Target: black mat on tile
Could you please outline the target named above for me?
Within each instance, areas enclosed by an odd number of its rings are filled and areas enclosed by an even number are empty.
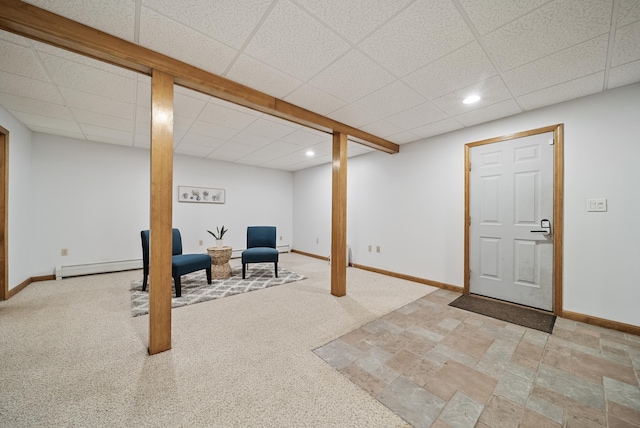
[[[463,295],[450,303],[449,306],[455,307],[525,327],[534,329],[551,334],[556,319],[555,315],[516,305],[495,300],[469,295]]]

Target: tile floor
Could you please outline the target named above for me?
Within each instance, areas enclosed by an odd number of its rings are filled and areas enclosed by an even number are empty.
[[[605,427],[613,428],[640,427],[640,337],[559,318],[551,335],[447,306],[459,294],[444,290],[438,290],[317,349],[315,353],[413,426],[440,428],[476,427],[480,428],[525,427],[574,427],[578,428]]]

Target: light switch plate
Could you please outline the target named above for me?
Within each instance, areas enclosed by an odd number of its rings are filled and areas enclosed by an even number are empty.
[[[587,212],[606,212],[607,210],[607,199],[605,198],[594,198],[592,199],[587,199]]]

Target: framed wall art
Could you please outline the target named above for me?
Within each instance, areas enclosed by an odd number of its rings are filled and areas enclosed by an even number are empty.
[[[226,194],[225,189],[199,187],[183,186],[178,186],[178,202],[203,203],[225,204]]]

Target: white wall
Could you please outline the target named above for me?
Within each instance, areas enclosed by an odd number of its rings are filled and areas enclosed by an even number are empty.
[[[8,288],[12,289],[31,277],[29,260],[30,255],[31,220],[33,193],[31,183],[31,163],[32,133],[20,122],[0,106],[0,125],[9,131],[9,136],[8,219],[9,224],[8,239],[8,259],[9,263],[8,282]]]
[[[637,187],[640,182],[640,119],[640,83],[592,96],[544,108],[402,146],[399,155],[376,153],[350,159],[348,178],[348,239],[356,263],[456,285],[463,286],[464,232],[464,143],[560,123],[565,123],[564,280],[564,309],[571,311],[640,326],[640,311],[636,308],[640,298],[640,283],[636,270],[640,257],[640,194]],[[322,166],[294,173],[294,218],[295,224],[294,249],[316,253],[311,237],[327,241],[331,238],[325,223],[328,208],[323,207],[330,192],[331,176],[329,166]],[[609,211],[605,213],[587,213],[585,199],[596,197],[608,198]],[[367,252],[367,245],[381,246],[381,254]],[[314,192],[305,193],[302,188],[312,182]],[[317,220],[307,214],[315,212],[322,213],[322,219]]]
[[[149,228],[149,206],[150,170],[148,150],[82,141],[64,137],[34,133],[32,161],[34,216],[31,237],[31,275],[53,274],[54,266],[137,259],[141,259],[140,230]],[[289,244],[292,236],[292,173],[176,155],[174,159],[174,183],[173,225],[181,230],[184,252],[206,252],[206,247],[214,245],[215,240],[205,230],[224,225],[229,229],[224,244],[243,249],[245,245],[247,226],[257,224],[276,225],[283,244]],[[177,185],[224,188],[227,196],[225,204],[193,204],[177,202]],[[68,257],[59,255],[62,248],[68,248]],[[199,240],[204,240],[204,245],[199,247]]]

